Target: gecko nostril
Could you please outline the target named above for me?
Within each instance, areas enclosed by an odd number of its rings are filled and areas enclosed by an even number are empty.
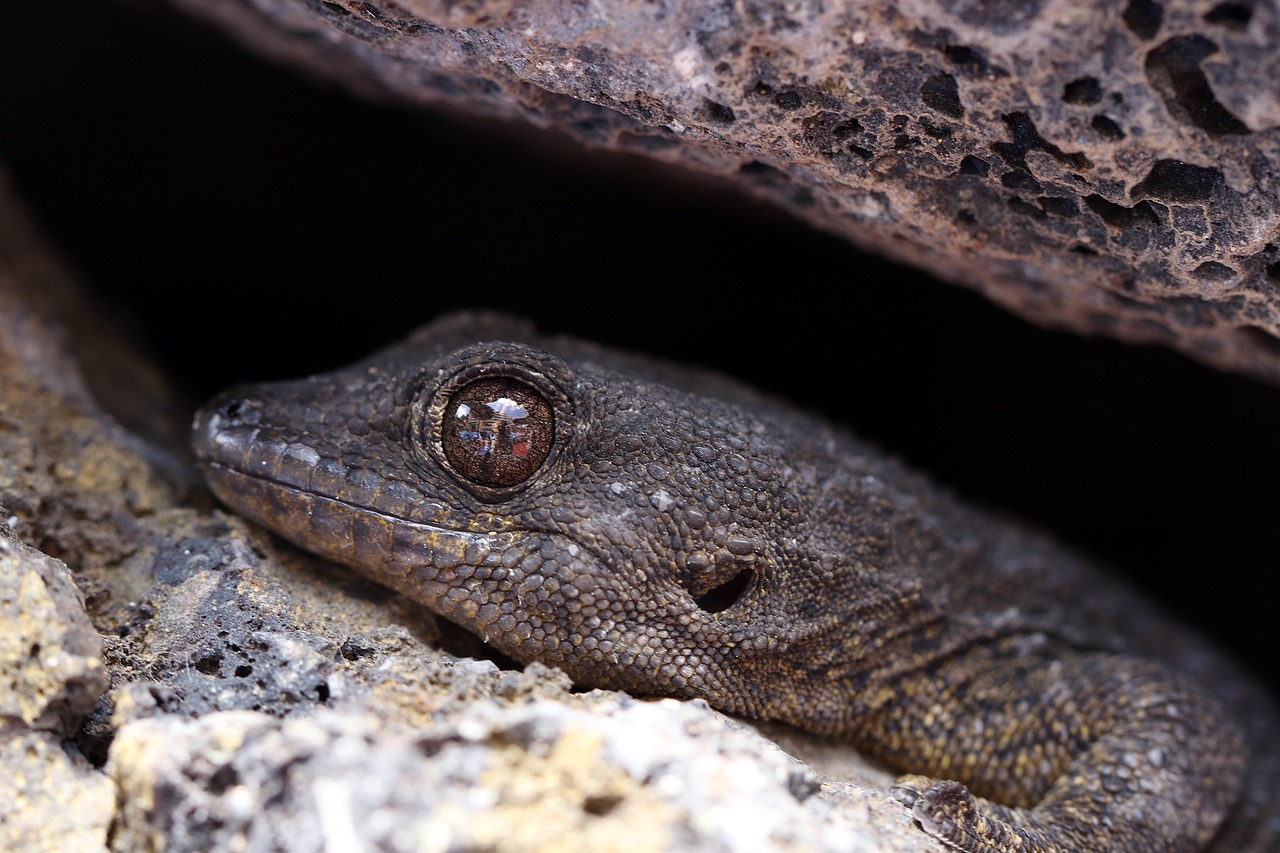
[[[704,611],[710,613],[720,613],[732,607],[740,601],[749,587],[755,575],[754,569],[748,567],[741,570],[725,582],[695,598],[695,604]]]
[[[260,415],[261,405],[260,401],[252,397],[234,396],[221,403],[217,408],[219,415],[228,420],[247,425],[251,425],[258,422]]]

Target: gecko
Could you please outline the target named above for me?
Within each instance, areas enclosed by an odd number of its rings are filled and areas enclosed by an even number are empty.
[[[208,403],[193,421],[193,446],[212,492],[230,508],[309,551],[344,564],[473,632],[513,659],[559,667],[581,686],[704,700],[727,713],[782,722],[844,740],[899,774],[893,792],[924,831],[965,853],[1260,851],[1280,849],[1280,829],[1270,802],[1280,789],[1279,718],[1274,700],[1230,658],[1099,567],[1034,531],[973,507],[844,429],[720,375],[568,338],[541,335],[526,321],[484,312],[449,314],[355,365],[328,374],[231,389]]]

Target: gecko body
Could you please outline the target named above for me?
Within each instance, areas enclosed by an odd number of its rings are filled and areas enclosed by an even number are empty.
[[[558,666],[583,685],[706,700],[720,709],[846,739],[901,773],[896,790],[924,830],[970,853],[1101,851],[1264,851],[1280,847],[1270,799],[1278,790],[1276,707],[1233,663],[1114,579],[1044,538],[965,506],[924,478],[830,424],[725,379],[565,338],[542,337],[526,324],[503,317],[463,314],[444,319],[358,364],[328,375],[232,390],[197,415],[194,444],[213,491],[230,507],[310,550],[348,565],[464,626],[513,658]]]

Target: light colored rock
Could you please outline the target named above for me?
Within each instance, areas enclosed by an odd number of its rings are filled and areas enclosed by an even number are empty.
[[[421,729],[403,729],[374,714],[325,712],[284,721],[251,711],[217,712],[192,721],[165,715],[126,724],[113,744],[108,770],[124,796],[112,849],[124,851],[162,844],[170,851],[451,850],[540,851],[827,851],[845,853],[937,850],[886,795],[843,785],[823,790],[812,772],[748,729],[729,722],[699,703],[643,702],[599,692],[568,704],[543,699],[515,707],[480,699]]]
[[[115,790],[110,781],[81,757],[65,748],[58,737],[48,732],[36,731],[9,724],[0,729],[0,815],[0,849],[14,853],[71,853],[95,853],[106,850],[107,835],[115,810]]]
[[[0,717],[16,718],[29,727],[67,734],[74,732],[83,716],[92,708],[108,685],[100,638],[85,613],[83,599],[63,563],[6,537],[0,536],[0,686]]]

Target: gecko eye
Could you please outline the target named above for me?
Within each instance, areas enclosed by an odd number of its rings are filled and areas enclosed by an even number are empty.
[[[457,350],[448,358],[457,364],[456,372],[437,371],[410,375],[403,391],[412,396],[407,438],[419,463],[443,473],[477,499],[489,503],[505,502],[535,483],[549,470],[575,432],[573,399],[562,389],[575,386],[569,367],[552,355],[520,343],[487,342]]]
[[[459,387],[450,394],[444,404],[439,425],[440,446],[444,456],[456,474],[476,485],[489,488],[500,488],[518,485],[537,472],[550,453],[555,435],[555,412],[543,393],[530,384],[510,376],[477,379]]]

